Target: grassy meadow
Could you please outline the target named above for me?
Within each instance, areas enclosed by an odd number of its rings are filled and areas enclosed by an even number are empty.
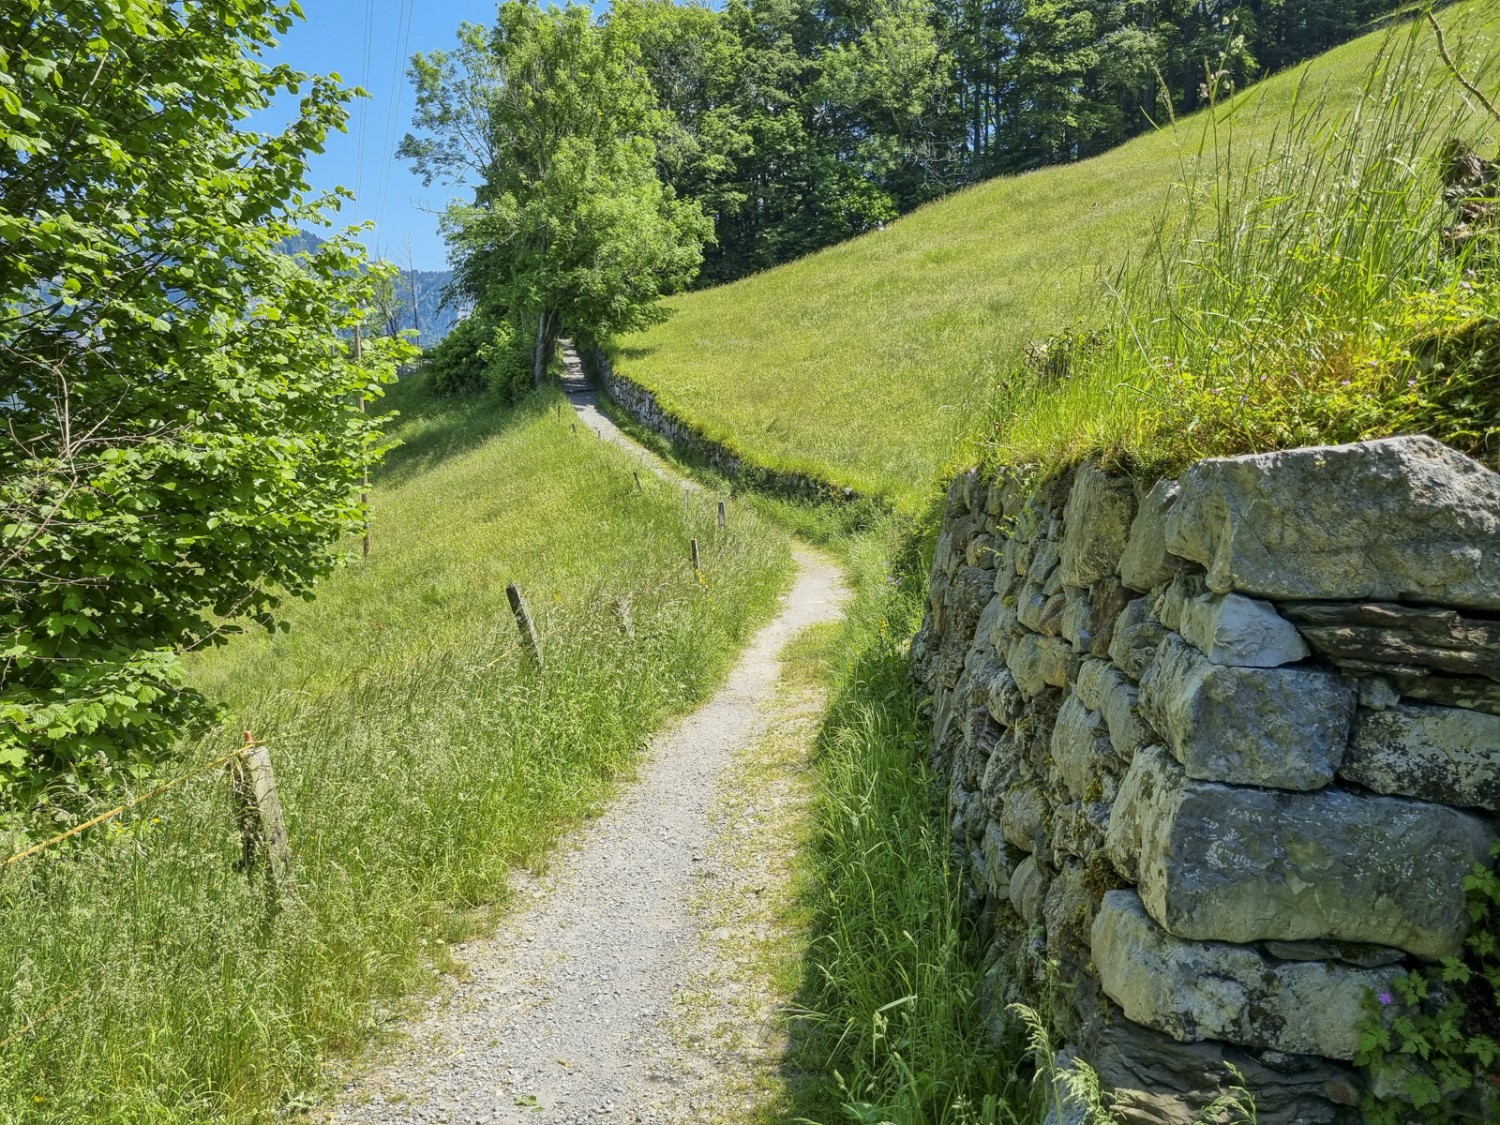
[[[737,283],[672,299],[669,321],[617,343],[618,366],[707,433],[761,464],[807,472],[918,509],[932,480],[979,418],[1006,408],[1005,382],[1024,362],[1028,343],[1109,315],[1103,280],[1115,280],[1129,257],[1146,255],[1164,214],[1181,214],[1182,185],[1231,151],[1238,169],[1279,151],[1295,106],[1320,103],[1325,124],[1356,106],[1388,33],[1376,32],[1222,102],[1214,109],[1165,127],[1090,161],[982,183],[910,214],[885,229]],[[1473,65],[1500,28],[1500,14],[1488,3],[1472,0],[1442,10],[1454,44],[1468,44],[1460,62]],[[1413,82],[1448,87],[1429,36]]]
[[[271,747],[296,860],[299,905],[278,906],[262,880],[235,871],[240,844],[220,771],[197,778],[66,845],[0,869],[0,1083],[0,1123],[262,1122],[312,1102],[327,1060],[380,1033],[400,1015],[401,997],[423,992],[450,966],[443,951],[503,907],[512,868],[539,864],[558,837],[598,810],[654,728],[707,695],[750,629],[770,613],[793,568],[784,536],[749,511],[735,509],[728,533],[718,533],[709,499],[685,515],[681,490],[644,473],[637,492],[629,455],[573,431],[559,394],[538,395],[514,411],[428,396],[419,379],[393,389],[403,443],[374,480],[374,553],[325,583],[316,601],[291,608],[289,633],[246,635],[192,660],[191,681],[226,705],[225,727],[182,746],[183,767],[224,753],[247,727]],[[504,587],[519,581],[539,622],[547,668],[539,676],[518,650]],[[690,535],[704,545],[703,586],[686,565]]]

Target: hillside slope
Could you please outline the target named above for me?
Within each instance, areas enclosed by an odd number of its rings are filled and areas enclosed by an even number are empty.
[[[664,405],[754,461],[811,474],[913,506],[993,386],[1020,361],[1026,343],[1065,327],[1085,312],[1098,276],[1115,271],[1150,234],[1213,126],[1242,153],[1267,149],[1297,104],[1320,98],[1334,114],[1352,108],[1387,36],[1377,32],[1324,55],[1304,69],[1270,79],[1207,114],[1197,115],[1093,160],[982,184],[924,208],[877,232],[735,284],[674,298],[669,321],[617,344],[619,370],[656,392]],[[1500,30],[1500,13],[1481,0],[1448,8],[1443,18],[1456,42],[1490,42]]]

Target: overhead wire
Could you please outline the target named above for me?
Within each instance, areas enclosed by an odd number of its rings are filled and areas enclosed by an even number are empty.
[[[377,232],[383,222],[392,167],[394,162],[395,136],[399,126],[399,112],[404,90],[401,80],[402,65],[408,54],[415,11],[413,0],[402,0],[397,22],[396,52],[394,59],[390,92],[387,109],[380,187],[378,192],[376,214]]]
[[[357,161],[355,173],[355,209],[356,221],[362,216],[364,209],[363,185],[369,98],[361,98],[357,136]],[[364,15],[363,38],[363,52],[360,87],[368,91],[372,56],[375,0],[366,0]]]

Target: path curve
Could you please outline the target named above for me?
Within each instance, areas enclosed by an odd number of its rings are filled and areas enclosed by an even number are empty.
[[[849,591],[833,561],[799,546],[797,577],[774,619],[756,634],[717,693],[706,704],[653,738],[636,782],[558,859],[522,905],[491,936],[453,949],[468,977],[428,1005],[387,1060],[344,1088],[327,1121],[364,1125],[415,1123],[570,1125],[606,1122],[692,1123],[692,1109],[671,1096],[687,1071],[702,1070],[672,1037],[673,998],[698,968],[701,924],[693,908],[714,830],[711,813],[735,754],[755,747],[774,716],[780,652],[806,626],[838,619]],[[602,436],[640,454],[656,472],[678,477],[599,414],[593,391],[579,379],[576,356],[569,353],[569,394],[579,418]]]

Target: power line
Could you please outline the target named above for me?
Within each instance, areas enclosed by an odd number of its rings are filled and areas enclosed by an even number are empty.
[[[363,176],[364,172],[369,98],[361,99],[358,130],[357,151],[357,163],[355,177],[355,210],[356,220],[360,217],[363,207]],[[374,18],[374,0],[366,0],[363,33],[363,56],[360,87],[368,91],[372,53]]]
[[[395,135],[398,127],[399,110],[404,90],[401,80],[402,64],[407,57],[415,11],[412,0],[403,0],[397,23],[398,34],[387,113],[384,145],[381,168],[381,179],[376,214],[377,229],[383,222],[388,189],[394,160]]]

